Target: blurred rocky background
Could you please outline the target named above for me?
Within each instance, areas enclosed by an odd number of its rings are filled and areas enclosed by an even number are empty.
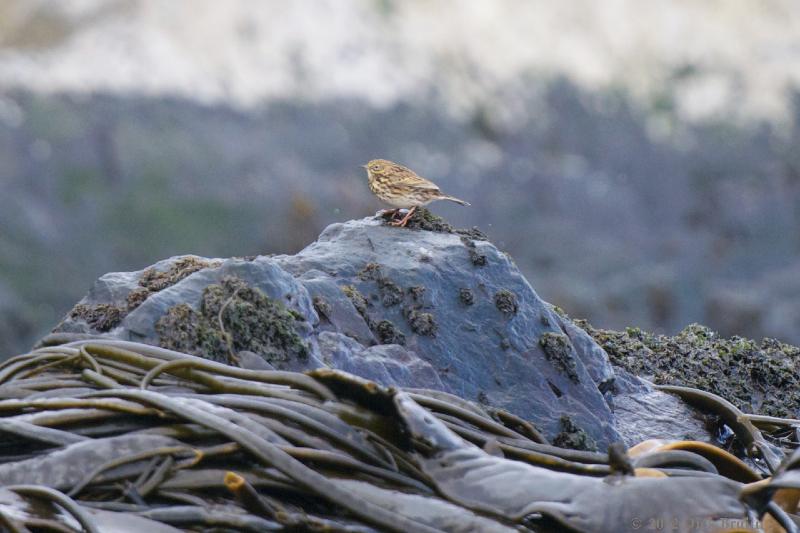
[[[403,162],[474,206],[435,205],[432,209],[459,226],[477,225],[513,257],[541,297],[602,328],[633,326],[669,334],[696,320],[729,335],[769,336],[800,344],[800,7],[795,0],[532,1],[528,0],[321,0],[300,2],[231,0],[0,0],[0,354],[22,350],[53,326],[101,273],[136,270],[165,257],[188,253],[221,257],[298,251],[328,224],[370,214],[381,207],[368,191],[361,163],[378,156]]]

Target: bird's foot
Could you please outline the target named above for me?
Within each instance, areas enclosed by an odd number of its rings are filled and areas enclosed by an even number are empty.
[[[403,218],[399,221],[394,221],[390,222],[391,225],[397,227],[405,227],[409,221],[416,209],[416,206],[411,208]]]
[[[395,208],[393,209],[382,209],[377,212],[375,216],[388,220],[394,220],[397,216],[400,208]]]

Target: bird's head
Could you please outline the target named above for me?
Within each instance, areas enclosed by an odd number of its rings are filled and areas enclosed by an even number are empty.
[[[368,175],[372,176],[381,174],[385,173],[388,168],[394,164],[390,161],[382,159],[375,159],[362,166],[367,170]]]

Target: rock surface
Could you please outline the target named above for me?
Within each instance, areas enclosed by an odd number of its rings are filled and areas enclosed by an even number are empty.
[[[654,433],[673,434],[672,422],[641,424],[646,417],[622,408],[623,420],[614,417],[612,405],[630,406],[633,398],[668,398],[631,375],[626,377],[627,388],[617,389],[618,398],[612,398],[615,375],[607,354],[586,332],[539,297],[510,258],[475,232],[456,232],[448,225],[424,214],[414,220],[414,229],[401,229],[385,225],[379,217],[330,225],[313,244],[293,256],[217,259],[183,256],[166,259],[143,271],[105,274],[53,332],[91,334],[158,345],[244,366],[298,370],[327,366],[346,370],[382,384],[442,390],[483,405],[505,409],[532,422],[550,438],[563,439],[563,431],[584,430],[589,438],[582,441],[602,447],[623,437],[631,444]]]

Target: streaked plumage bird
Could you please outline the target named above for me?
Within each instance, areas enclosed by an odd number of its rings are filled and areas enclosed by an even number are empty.
[[[406,225],[417,207],[424,206],[436,200],[448,200],[466,206],[471,204],[457,198],[442,193],[437,185],[430,181],[419,176],[413,171],[402,165],[383,159],[375,159],[362,166],[367,170],[370,190],[381,200],[395,208],[395,213],[401,208],[409,209],[408,213],[399,221],[391,224],[402,227]]]

